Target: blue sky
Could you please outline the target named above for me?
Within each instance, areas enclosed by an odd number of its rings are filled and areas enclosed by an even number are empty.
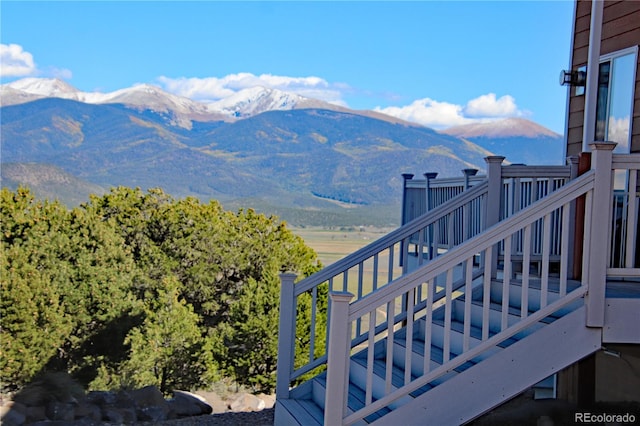
[[[529,118],[559,133],[563,132],[567,89],[558,85],[559,70],[568,68],[573,1],[445,1],[378,2],[308,1],[270,2],[211,1],[177,2],[160,1],[55,2],[5,1],[0,2],[1,83],[27,77],[59,77],[84,92],[109,92],[141,83],[155,84],[170,92],[202,101],[213,101],[254,84],[291,91],[358,109],[378,109],[436,128],[510,116]]]

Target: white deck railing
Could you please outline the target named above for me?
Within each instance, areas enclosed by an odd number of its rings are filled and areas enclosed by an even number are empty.
[[[500,166],[501,161],[488,161],[487,179],[462,192],[446,203],[415,219],[383,238],[296,284],[294,274],[283,274],[281,295],[277,398],[288,399],[290,386],[303,375],[327,364],[325,424],[352,424],[383,407],[395,402],[471,360],[477,361],[500,342],[522,333],[541,319],[559,311],[586,294],[587,326],[603,327],[604,321],[604,292],[607,276],[640,277],[636,256],[638,197],[636,186],[640,164],[640,155],[612,155],[613,143],[592,143],[593,155],[592,170],[567,183],[565,177],[522,176],[534,169],[529,166]],[[438,307],[444,311],[444,338],[441,365],[433,368],[429,360],[417,366],[409,355],[399,364],[404,365],[403,381],[399,386],[391,376],[392,356],[387,357],[383,390],[374,385],[373,366],[375,342],[386,339],[387,351],[392,347],[396,331],[404,327],[408,336],[413,335],[416,319],[424,318],[424,359],[430,360],[433,314]],[[348,415],[344,406],[349,378],[350,355],[366,349],[367,373],[364,408]],[[578,198],[584,199],[585,209],[582,254],[582,281],[571,286],[573,252],[575,203]],[[500,328],[490,330],[489,292],[496,277],[501,279]],[[464,327],[462,345],[450,341],[454,300],[464,300]],[[480,339],[471,335],[470,315],[472,294],[480,295],[482,322]],[[512,282],[521,286],[521,310],[514,316],[509,310],[509,293]],[[310,318],[311,326],[302,336],[296,335],[296,321],[303,316]],[[613,194],[613,181],[625,175],[631,189]],[[538,300],[529,300],[528,291],[532,286],[541,290]],[[307,354],[299,354],[301,339],[311,342]],[[516,265],[530,265],[536,262],[540,265],[533,278],[529,268]],[[325,315],[325,308],[331,314],[327,323],[317,320]],[[612,263],[611,255],[620,251],[619,263]],[[601,223],[611,223],[619,229],[617,233]],[[513,175],[504,174],[505,167],[512,167]],[[413,353],[409,338],[406,353]],[[555,261],[558,267],[551,271],[550,264]],[[398,259],[403,260],[402,267],[395,266]],[[510,204],[509,199],[523,202]]]

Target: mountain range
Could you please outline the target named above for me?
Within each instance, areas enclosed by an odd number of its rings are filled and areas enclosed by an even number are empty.
[[[372,111],[357,111],[273,89],[258,87],[246,89],[222,100],[205,104],[167,93],[155,86],[141,85],[105,94],[81,92],[59,79],[25,79],[0,86],[2,155],[2,186],[14,187],[21,184],[31,186],[39,196],[58,197],[70,205],[118,184],[143,188],[160,187],[176,197],[195,196],[204,200],[214,198],[231,207],[245,206],[276,214],[296,224],[397,224],[403,172],[420,173],[435,171],[442,176],[458,176],[463,168],[484,168],[484,157],[499,151],[486,148],[518,142],[519,147],[547,143],[562,148],[562,138],[528,120],[515,119],[505,122],[501,134],[492,134],[486,129],[459,128],[441,132]]]

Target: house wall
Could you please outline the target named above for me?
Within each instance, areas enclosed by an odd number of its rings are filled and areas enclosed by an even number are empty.
[[[640,1],[604,1],[601,53],[602,55],[640,44]],[[572,69],[577,69],[582,66],[586,66],[588,57],[589,30],[591,15],[591,1],[578,1],[576,5],[576,11],[574,19],[574,27],[572,61]],[[574,88],[570,88],[571,92],[567,125],[567,155],[578,155],[582,150],[583,123],[585,102],[585,95],[575,96]],[[640,59],[636,69],[636,77],[631,152],[640,152],[640,72]]]

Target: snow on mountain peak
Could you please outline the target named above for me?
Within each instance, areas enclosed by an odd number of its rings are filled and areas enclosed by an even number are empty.
[[[241,90],[221,100],[208,104],[209,110],[218,112],[236,117],[244,117],[253,115],[272,110],[286,110],[293,109],[299,104],[307,99],[299,95],[282,91],[277,89],[257,86]]]
[[[29,78],[25,78],[7,84],[8,87],[31,94],[47,97],[56,97],[76,99],[79,92],[77,89],[65,82],[59,79]]]

